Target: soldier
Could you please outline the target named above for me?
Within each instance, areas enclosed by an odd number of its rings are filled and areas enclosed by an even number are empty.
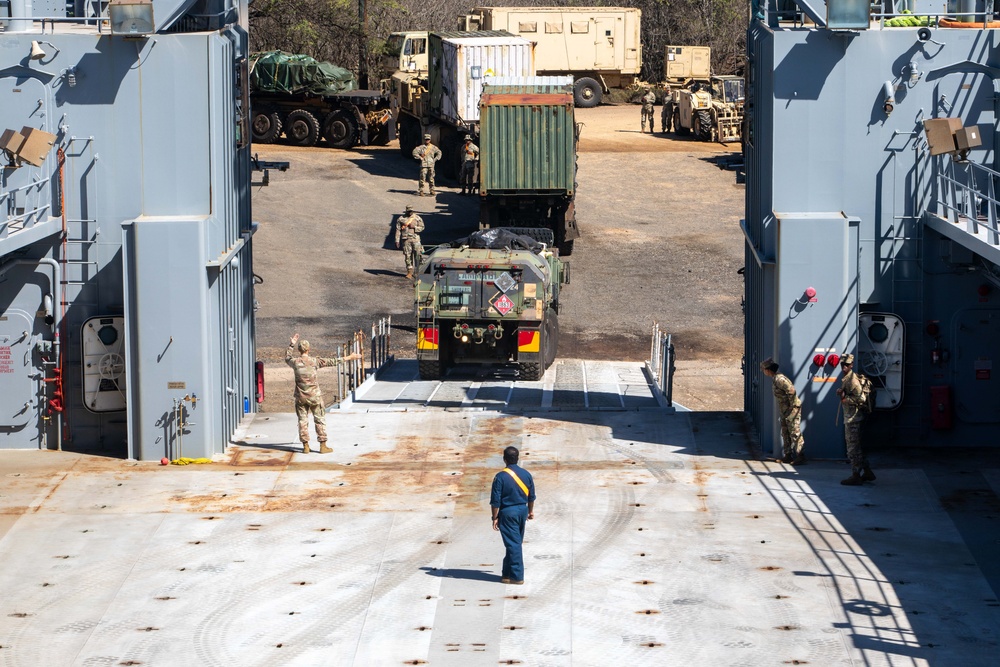
[[[470,135],[466,135],[465,142],[462,151],[463,161],[460,176],[461,186],[462,184],[461,194],[465,195],[468,188],[468,194],[473,194],[474,180],[476,165],[479,159],[479,148],[474,144]]]
[[[672,127],[673,103],[672,93],[670,88],[668,85],[663,94],[664,101],[661,111],[661,132],[664,133],[670,132]]]
[[[295,378],[295,405],[298,422],[299,438],[303,446],[303,453],[310,454],[308,425],[310,412],[312,414],[320,447],[320,453],[329,453],[333,450],[326,445],[327,438],[323,397],[318,382],[318,369],[329,366],[336,366],[348,361],[360,359],[361,355],[355,352],[345,357],[327,358],[313,357],[309,355],[310,345],[308,341],[301,340],[297,332],[291,338],[286,353],[285,362],[293,369]],[[294,357],[296,345],[300,356]]]
[[[419,268],[421,258],[423,250],[419,233],[424,230],[424,223],[421,217],[414,212],[412,206],[406,205],[404,214],[397,219],[395,239],[396,247],[400,249],[401,241],[407,271],[406,278],[412,279],[414,275],[414,270]]]
[[[641,123],[640,131],[644,132],[648,120],[649,132],[651,135],[654,131],[654,105],[656,101],[656,97],[648,85],[645,89],[645,94],[642,98]]]
[[[845,440],[847,457],[852,467],[851,477],[842,480],[840,484],[855,486],[865,481],[873,481],[877,479],[872,471],[863,450],[860,438],[861,427],[865,417],[863,407],[867,399],[858,376],[853,372],[854,355],[846,353],[841,361],[841,369],[843,376],[837,394],[840,398],[844,413]]]
[[[421,165],[418,186],[418,194],[424,197],[424,186],[425,182],[429,184],[429,196],[433,196],[436,194],[434,181],[435,173],[435,162],[441,159],[442,155],[440,149],[432,144],[430,134],[424,134],[424,144],[415,148],[412,153],[414,158],[420,161]]]
[[[794,465],[803,465],[805,461],[802,451],[804,443],[800,428],[801,412],[801,402],[790,379],[784,375],[778,372],[779,366],[772,358],[768,358],[759,365],[765,375],[773,379],[773,393],[777,403],[781,428],[783,454],[782,463]]]

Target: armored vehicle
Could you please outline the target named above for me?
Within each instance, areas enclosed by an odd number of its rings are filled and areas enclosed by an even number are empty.
[[[385,145],[395,136],[395,125],[391,107],[391,97],[388,92],[358,89],[353,73],[327,62],[319,62],[309,56],[273,51],[254,55],[251,59],[250,81],[252,116],[251,128],[254,143],[272,143],[284,134],[291,143],[301,146],[313,146],[322,138],[333,148],[349,149],[355,145]]]
[[[576,106],[583,108],[595,107],[601,103],[604,94],[615,88],[627,88],[637,80],[642,68],[642,48],[640,36],[641,14],[640,9],[620,7],[479,7],[459,17],[459,30],[504,30],[530,39],[535,45],[536,71],[542,76],[573,76]]]
[[[451,365],[462,363],[500,364],[516,363],[522,380],[539,380],[556,355],[559,335],[558,319],[560,287],[569,283],[570,269],[540,238],[551,240],[550,230],[498,229],[476,231],[467,238],[432,250],[422,264],[416,281],[417,353],[420,376],[424,379],[439,379]]]

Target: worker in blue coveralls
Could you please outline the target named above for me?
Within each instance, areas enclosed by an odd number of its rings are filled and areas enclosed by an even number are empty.
[[[516,447],[510,446],[503,451],[503,457],[506,467],[495,475],[492,486],[490,503],[493,529],[500,532],[506,551],[502,566],[501,583],[519,585],[524,584],[524,564],[522,552],[522,544],[527,519],[533,519],[533,507],[536,497],[532,475],[517,465],[519,458],[519,451]]]

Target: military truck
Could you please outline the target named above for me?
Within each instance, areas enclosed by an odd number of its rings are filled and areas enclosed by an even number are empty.
[[[442,150],[443,157],[438,167],[445,176],[456,177],[460,163],[460,149],[466,134],[479,139],[479,103],[484,77],[489,75],[506,76],[529,76],[534,74],[534,60],[532,44],[527,39],[504,32],[455,32],[427,33],[427,71],[419,71],[419,61],[414,61],[413,70],[398,70],[393,74],[390,84],[394,104],[398,105],[398,131],[400,152],[407,158],[421,142],[424,134],[430,134],[434,143]]]
[[[333,148],[348,149],[356,145],[384,145],[395,137],[395,119],[392,111],[391,98],[388,92],[358,89],[353,73],[326,62],[320,62],[306,55],[272,51],[252,55],[250,62],[251,133],[254,143],[273,143],[284,134],[293,145],[313,146],[322,138]]]
[[[570,265],[563,262],[544,240],[552,241],[549,230],[507,230],[499,228],[475,232],[467,238],[431,250],[421,265],[416,281],[417,355],[420,377],[427,380],[440,379],[451,365],[463,363],[494,364],[516,363],[520,380],[538,381],[556,357],[559,337],[558,318],[561,286],[570,282]]]
[[[671,97],[663,103],[661,128],[665,131],[672,129],[674,133],[681,135],[693,134],[703,141],[733,142],[741,139],[744,114],[743,110],[745,95],[743,78],[735,76],[716,76],[711,74],[711,47],[667,46],[665,54],[665,81],[672,90]]]
[[[539,227],[551,230],[560,255],[565,257],[572,253],[575,240],[580,235],[575,215],[577,148],[579,128],[575,121],[573,81],[571,77],[538,77],[517,78],[487,77],[483,85],[480,106],[480,156],[479,171],[480,227]]]
[[[458,18],[459,30],[504,30],[527,38],[536,44],[536,72],[540,75],[568,75],[574,77],[575,106],[583,108],[596,107],[611,88],[625,88],[635,83],[641,73],[642,53],[640,36],[641,10],[632,8],[612,7],[479,7]]]

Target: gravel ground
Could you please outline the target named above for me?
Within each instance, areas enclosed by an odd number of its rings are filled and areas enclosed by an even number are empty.
[[[571,257],[572,283],[564,292],[559,356],[569,358],[642,360],[648,358],[651,326],[657,321],[673,335],[678,354],[675,400],[698,410],[741,410],[742,315],[741,311],[743,244],[738,223],[743,211],[744,191],[732,172],[719,169],[714,161],[732,148],[679,137],[639,133],[639,106],[619,105],[577,110],[577,121],[583,124],[580,144],[577,209],[582,234]],[[400,155],[395,142],[386,147],[345,151],[277,145],[254,146],[261,160],[289,160],[288,172],[272,172],[269,186],[255,188],[252,213],[261,226],[254,240],[255,271],[265,281],[256,288],[258,356],[267,363],[268,398],[262,408],[270,412],[290,410],[291,375],[281,362],[288,337],[297,330],[324,354],[381,315],[393,315],[393,352],[404,357],[414,357],[412,289],[405,279],[402,257],[391,238],[393,220],[410,203],[426,221],[425,246],[466,235],[478,226],[478,200],[459,195],[454,183],[440,180],[437,198],[415,197],[417,165]]]

